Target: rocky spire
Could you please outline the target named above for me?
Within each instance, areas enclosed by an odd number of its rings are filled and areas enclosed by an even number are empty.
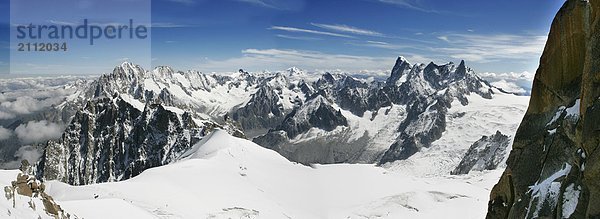
[[[409,73],[411,69],[411,65],[403,56],[399,56],[397,60],[396,61],[395,65],[392,70],[390,77],[387,79],[386,84],[390,86],[397,85],[403,81],[399,81],[403,75],[405,75]]]
[[[456,73],[457,77],[463,77],[468,71],[467,67],[466,67],[464,59],[463,61],[462,59],[459,65],[456,70]]]

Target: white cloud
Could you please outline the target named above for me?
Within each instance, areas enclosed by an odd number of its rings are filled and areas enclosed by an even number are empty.
[[[62,76],[56,76],[52,77],[18,78],[0,80],[0,91],[4,91],[0,95],[0,119],[10,119],[22,114],[29,114],[60,103],[69,95],[71,95],[78,88],[74,86],[66,86],[80,79],[87,79],[90,77]]]
[[[2,111],[0,111],[0,120],[5,119],[10,119],[15,118],[15,115],[14,114]]]
[[[41,157],[43,155],[42,152],[35,147],[27,145],[22,147],[18,149],[14,156],[20,161],[21,160],[26,160],[31,164],[35,164]]]
[[[449,42],[449,40],[447,36],[438,36],[437,38],[446,42]]]
[[[278,34],[277,37],[286,39],[299,40],[304,40],[308,41],[313,40],[321,40],[323,39],[313,37],[309,37],[295,36],[286,35],[282,34]]]
[[[379,2],[396,5],[397,6],[405,8],[423,12],[430,13],[439,13],[438,11],[431,9],[429,9],[422,7],[419,0],[376,0]]]
[[[378,48],[393,50],[396,50],[408,48],[412,48],[414,46],[401,45],[397,44],[393,44],[385,42],[379,41],[367,41],[363,43],[350,43],[348,44],[354,45],[371,47]]]
[[[12,135],[12,131],[1,126],[0,127],[0,141],[5,140],[11,137]]]
[[[48,20],[49,23],[57,25],[70,26],[74,26],[79,25],[73,22],[64,21],[54,20]]]
[[[251,4],[261,7],[278,10],[297,10],[303,8],[305,4],[304,0],[235,0],[235,1],[248,3]]]
[[[52,106],[52,105],[57,104],[64,100],[65,96],[67,94],[65,90],[59,88],[55,90],[25,90],[17,92],[12,92],[5,94],[0,94],[0,119],[9,119],[14,118],[19,115],[31,114]],[[13,97],[18,95],[18,97]]]
[[[214,60],[203,58],[196,61],[197,65],[192,67],[204,72],[232,72],[242,68],[247,71],[258,72],[265,70],[280,70],[295,66],[310,71],[318,71],[320,72],[337,70],[351,74],[362,73],[365,77],[372,76],[379,78],[384,74],[389,76],[389,71],[393,66],[397,57],[385,56],[387,57],[364,56],[326,53],[314,51],[283,49],[247,49],[242,51],[242,55],[238,57],[220,60]],[[413,54],[403,54],[407,59],[414,63],[427,63],[433,61],[430,58]]]
[[[268,29],[273,30],[277,30],[291,32],[302,33],[306,33],[313,34],[330,36],[348,38],[355,38],[353,37],[348,35],[340,34],[329,32],[313,30],[299,28],[282,26],[273,26]]]
[[[494,80],[500,80],[504,79],[509,80],[521,80],[525,81],[532,82],[535,76],[535,73],[531,73],[526,71],[519,73],[512,72],[508,73],[494,73],[490,72],[478,73],[479,76],[485,79]]]
[[[36,147],[28,145],[20,147],[15,153],[14,156],[14,161],[9,162],[1,164],[0,168],[5,169],[16,169],[20,167],[21,163],[22,160],[26,160],[31,164],[35,164],[41,158],[43,154],[41,150]]]
[[[349,74],[353,76],[353,77],[366,79],[369,83],[375,80],[385,81],[390,75],[391,74],[391,70],[361,70],[354,74]]]
[[[179,28],[190,27],[194,27],[193,25],[185,24],[179,24],[167,22],[154,22],[156,23],[151,23],[151,27],[154,28]]]
[[[497,87],[501,88],[506,91],[524,95],[530,95],[532,85],[535,74],[525,71],[526,72],[518,73],[513,72],[505,73],[490,73],[492,72],[478,73],[481,78],[487,80],[493,85]]]
[[[264,7],[270,8],[274,8],[276,7],[262,0],[239,0],[237,1],[244,2],[245,2],[253,4]]]
[[[523,95],[525,95],[529,93],[529,91],[524,89],[525,88],[521,87],[515,83],[513,82],[509,82],[505,80],[501,80],[499,81],[491,82],[490,84],[503,90],[507,92]]]
[[[26,124],[20,126],[15,129],[15,133],[22,143],[28,144],[33,143],[39,143],[47,140],[59,138],[64,130],[64,127],[58,124],[49,122],[45,120],[39,121],[31,121]]]
[[[465,34],[450,34],[440,36],[437,38],[447,42],[448,46],[440,48],[432,48],[433,51],[440,52],[447,54],[452,58],[463,59],[467,61],[484,63],[489,62],[512,60],[526,60],[534,58],[539,58],[544,48],[547,37],[534,35],[513,35],[509,34],[491,35]]]
[[[352,71],[356,72],[366,69],[370,69],[374,70],[381,69],[391,69],[395,61],[395,57],[381,57],[359,56],[339,54],[331,54],[313,51],[292,50],[282,49],[247,49],[242,51],[242,56],[223,60],[201,60],[197,67],[200,71],[217,72],[231,71],[240,68],[251,71],[259,71],[267,69],[275,70],[286,69],[293,65],[307,70],[326,69],[341,69],[345,71]]]
[[[7,110],[14,113],[21,114],[28,114],[32,112],[38,111],[44,107],[39,101],[29,96],[22,96],[11,102],[4,102],[0,104],[0,109]]]
[[[374,36],[378,36],[382,37],[386,35],[379,32],[374,31],[350,26],[346,25],[338,24],[328,24],[310,23],[314,26],[318,27],[332,31],[342,32],[354,34],[359,35]]]

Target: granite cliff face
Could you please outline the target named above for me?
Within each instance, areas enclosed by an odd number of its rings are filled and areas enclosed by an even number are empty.
[[[516,134],[512,151],[507,162],[508,167],[491,193],[487,218],[600,218],[600,57],[600,1],[568,0],[563,6],[554,19],[546,46],[534,82],[529,108]]]

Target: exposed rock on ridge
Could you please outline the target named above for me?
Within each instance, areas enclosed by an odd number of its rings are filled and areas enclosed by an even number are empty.
[[[454,175],[467,174],[471,171],[476,170],[474,171],[492,170],[496,169],[505,159],[510,142],[509,136],[504,135],[498,130],[494,135],[488,136],[484,136],[470,147],[458,166],[450,173]]]
[[[24,201],[18,196],[29,197],[28,205],[32,213],[36,212],[37,208],[36,203],[41,203],[40,209],[42,209],[48,215],[54,218],[61,219],[71,218],[71,215],[67,213],[54,201],[52,197],[45,192],[45,184],[38,180],[33,176],[29,175],[30,169],[30,164],[26,159],[21,162],[20,172],[17,176],[15,181],[11,181],[11,186],[4,187],[5,198],[10,201],[12,201],[13,206],[11,207],[15,208],[18,201]],[[11,212],[9,208],[8,212],[8,216],[11,216]],[[36,215],[40,218],[41,218],[41,215]]]
[[[492,191],[487,218],[600,218],[600,56],[600,1],[567,0],[554,19],[545,49],[535,76],[529,108],[516,134],[513,148],[507,163],[508,167],[498,183]]]

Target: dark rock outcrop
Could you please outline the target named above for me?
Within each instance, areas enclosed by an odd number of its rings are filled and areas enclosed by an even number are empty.
[[[274,130],[284,130],[288,138],[293,138],[300,134],[305,132],[314,127],[327,131],[331,131],[340,126],[347,126],[348,124],[346,118],[339,111],[335,110],[323,96],[319,95],[308,101],[303,107],[297,108],[288,115],[282,123]]]
[[[471,146],[459,164],[451,173],[452,175],[467,174],[472,170],[479,171],[496,169],[506,157],[508,147],[511,139],[508,136],[504,135],[498,130],[494,135],[488,136],[484,136],[473,144]]]
[[[281,130],[285,130],[289,138],[294,138],[299,134],[309,130],[311,128],[318,128],[327,131],[331,131],[340,126],[347,126],[348,124],[346,118],[341,113],[330,106],[325,98],[320,95],[311,100],[303,107],[296,110],[289,114],[283,122],[277,129]]]
[[[600,1],[567,0],[554,19],[545,49],[535,76],[529,108],[516,134],[512,150],[507,162],[508,167],[491,193],[487,217],[492,218],[600,218],[600,76]]]
[[[416,153],[423,147],[428,147],[433,142],[441,138],[443,133],[446,129],[446,115],[449,104],[444,99],[440,98],[429,104],[427,100],[419,101],[415,101],[408,110],[409,111],[407,117],[400,125],[398,129],[401,134],[398,139],[384,154],[379,163],[382,164],[395,161],[396,160],[404,160]]]
[[[259,88],[257,92],[253,94],[248,104],[233,112],[232,117],[234,120],[239,122],[244,130],[264,129],[269,127],[273,127],[280,123],[284,119],[285,115],[284,109],[279,102],[279,97],[275,90],[265,86]]]
[[[48,142],[45,152],[37,167],[39,177],[48,180],[59,180],[74,185],[81,185],[127,179],[137,175],[146,169],[162,165],[173,160],[189,148],[209,131],[210,127],[203,124],[196,124],[187,113],[179,116],[175,113],[167,110],[161,105],[147,104],[144,111],[140,111],[122,99],[100,98],[87,103],[85,109],[77,113],[63,135],[60,140]]]

